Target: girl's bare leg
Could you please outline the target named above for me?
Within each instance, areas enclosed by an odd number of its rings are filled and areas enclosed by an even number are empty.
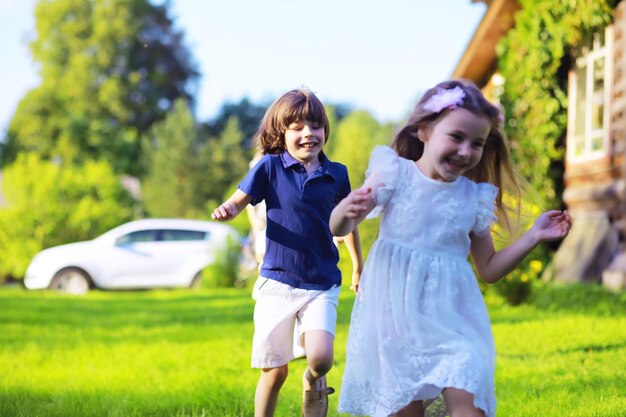
[[[255,417],[273,417],[276,409],[279,394],[280,390],[288,375],[288,364],[277,368],[272,368],[262,369],[261,375],[258,382],[255,394]]]
[[[403,408],[396,413],[391,416],[393,417],[424,417],[423,401],[413,401]]]
[[[443,394],[448,410],[450,417],[485,417],[484,412],[474,406],[474,396],[466,391],[455,388],[445,388]]]

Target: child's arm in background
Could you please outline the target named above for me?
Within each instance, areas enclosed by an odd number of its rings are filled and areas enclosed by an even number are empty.
[[[488,283],[495,283],[511,271],[540,243],[562,239],[567,235],[571,226],[571,216],[565,211],[553,210],[544,213],[536,219],[532,227],[508,247],[496,252],[491,233],[471,234],[471,252],[475,267],[480,277]]]
[[[251,196],[238,189],[237,189],[231,197],[215,209],[211,215],[212,219],[219,221],[226,221],[231,220],[237,216],[252,200]]]
[[[260,218],[257,212],[258,206],[246,205],[245,210],[250,224],[253,232],[257,232],[265,229],[266,225],[265,219],[264,217]]]
[[[353,269],[350,288],[356,293],[358,290],[363,264],[362,252],[361,248],[359,232],[357,227],[355,227],[352,232],[348,234],[343,238],[351,258]]]

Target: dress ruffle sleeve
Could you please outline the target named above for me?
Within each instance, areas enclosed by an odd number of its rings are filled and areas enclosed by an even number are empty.
[[[368,167],[366,173],[366,182],[372,183],[372,194],[376,207],[370,212],[366,218],[373,218],[378,216],[390,199],[398,183],[399,177],[400,164],[399,157],[393,149],[388,146],[378,145],[372,150]]]
[[[495,200],[499,190],[496,186],[488,183],[477,183],[478,191],[478,207],[476,220],[472,229],[472,231],[478,234],[482,234],[488,231],[491,224],[497,220],[495,213]]]

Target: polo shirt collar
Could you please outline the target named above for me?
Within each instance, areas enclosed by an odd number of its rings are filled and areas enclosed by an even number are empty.
[[[286,151],[285,151],[279,156],[281,156],[281,160],[285,168],[289,168],[295,165],[297,165],[302,164],[292,156]]]
[[[336,177],[330,169],[330,162],[324,153],[321,151],[319,155],[320,159],[320,170],[322,175],[328,175],[336,179]],[[301,165],[301,162],[297,160],[286,151],[285,151],[280,155],[282,163],[285,168],[289,168],[295,165]]]

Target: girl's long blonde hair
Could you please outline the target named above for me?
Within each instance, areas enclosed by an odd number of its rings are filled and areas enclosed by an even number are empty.
[[[464,96],[461,103],[456,106],[467,110],[479,116],[487,118],[491,123],[491,128],[488,134],[481,160],[477,165],[464,175],[475,182],[488,182],[498,187],[499,192],[496,198],[496,211],[499,223],[511,234],[514,228],[511,221],[510,213],[515,213],[519,221],[519,209],[521,201],[521,182],[514,168],[510,154],[508,140],[503,128],[503,117],[500,108],[490,103],[473,83],[462,80],[450,80],[438,84],[426,92],[419,101],[406,124],[395,136],[392,145],[397,152],[399,156],[416,161],[423,155],[424,144],[418,137],[418,130],[423,129],[428,130],[436,123],[447,115],[452,109],[447,108],[437,112],[426,110],[424,105],[430,98],[441,90],[450,90],[458,87],[463,90]],[[513,207],[507,206],[502,199],[505,192],[514,199]]]
[[[311,91],[305,88],[291,90],[284,94],[273,102],[266,112],[254,139],[259,151],[263,154],[278,154],[284,152],[286,148],[284,134],[290,124],[299,120],[304,121],[306,120],[323,126],[325,135],[325,142],[327,142],[330,134],[330,128],[328,116],[322,103]]]

